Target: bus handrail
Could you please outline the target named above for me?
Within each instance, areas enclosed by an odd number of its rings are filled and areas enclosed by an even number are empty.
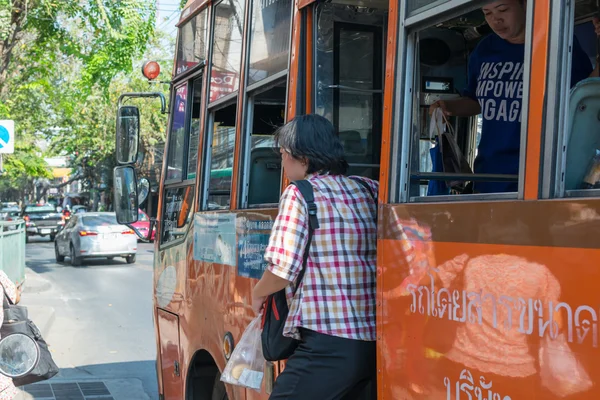
[[[518,182],[518,175],[500,174],[476,174],[454,173],[424,172],[416,172],[411,174],[411,180],[423,180],[430,181],[434,180],[451,181],[465,181],[488,182]]]

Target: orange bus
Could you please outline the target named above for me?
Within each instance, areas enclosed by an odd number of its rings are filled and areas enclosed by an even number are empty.
[[[157,366],[160,399],[266,399],[285,362],[268,363],[261,393],[220,383],[219,376],[245,327],[254,317],[251,307],[251,289],[265,268],[262,255],[285,183],[272,136],[274,129],[297,114],[318,113],[330,119],[340,134],[352,173],[380,180],[377,288],[378,399],[475,399],[501,400],[562,398],[599,399],[600,353],[598,346],[598,314],[600,310],[600,197],[597,154],[600,149],[600,81],[593,77],[570,86],[575,41],[593,66],[596,62],[597,42],[592,20],[599,10],[595,0],[529,0],[522,3],[526,10],[524,56],[522,61],[488,65],[489,80],[476,90],[504,93],[502,102],[481,102],[482,115],[449,118],[453,139],[472,169],[477,154],[484,119],[520,120],[519,162],[514,174],[478,174],[437,169],[431,161],[436,141],[430,134],[429,106],[435,101],[454,99],[467,84],[469,57],[488,30],[481,8],[490,1],[464,0],[259,0],[190,0],[182,11],[168,107],[170,115],[158,210],[154,271],[154,317],[158,351]],[[120,222],[133,223],[137,217],[136,158],[140,116],[134,106],[119,106],[115,203]],[[499,193],[471,193],[464,182],[509,181],[516,190]],[[503,74],[512,78],[507,84],[492,79]],[[441,183],[442,193],[432,193],[429,186]],[[160,93],[123,95],[162,97]]]

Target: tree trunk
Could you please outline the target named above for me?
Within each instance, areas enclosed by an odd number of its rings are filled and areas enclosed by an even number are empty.
[[[15,0],[12,5],[12,10],[10,22],[10,29],[5,39],[0,42],[0,93],[2,95],[4,83],[8,74],[8,70],[14,49],[19,42],[23,26],[27,17],[27,2],[23,0]]]

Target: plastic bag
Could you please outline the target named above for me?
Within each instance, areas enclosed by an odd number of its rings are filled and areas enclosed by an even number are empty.
[[[260,392],[264,373],[265,360],[262,353],[261,334],[261,322],[262,316],[258,315],[248,326],[244,332],[239,342],[235,348],[221,376],[221,381],[227,383],[252,389]]]
[[[542,385],[558,397],[564,397],[587,391],[594,385],[589,376],[569,347],[565,338],[564,334],[560,334],[557,339],[553,340],[546,336],[542,340],[542,344],[539,351],[540,370],[540,374]]]
[[[592,159],[590,166],[586,175],[583,181],[582,186],[583,189],[596,189],[600,188],[600,150],[596,149],[595,151],[595,155]]]
[[[430,126],[430,136],[433,132],[437,132],[438,144],[440,146],[443,169],[444,173],[472,174],[473,172],[467,160],[457,142],[453,127],[446,118],[441,109],[437,107],[432,116],[432,122]],[[446,181],[446,187],[463,193],[468,183],[459,179],[454,181]],[[448,128],[448,133],[444,129],[444,124]]]

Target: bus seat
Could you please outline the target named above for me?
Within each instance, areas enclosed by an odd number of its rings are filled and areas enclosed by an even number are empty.
[[[571,90],[569,110],[567,149],[565,184],[565,190],[576,190],[580,188],[596,150],[600,148],[600,78],[589,78],[580,82]]]
[[[339,133],[339,137],[343,145],[344,149],[347,154],[364,154],[364,147],[362,143],[362,139],[360,133],[354,130],[349,131],[343,131]]]
[[[365,150],[364,146],[362,142],[362,138],[359,132],[354,130],[347,131],[343,131],[339,132],[339,137],[344,149],[344,154],[347,162],[351,164],[356,163],[364,163]]]
[[[261,147],[252,149],[250,159],[250,168],[248,202],[249,205],[267,204],[275,204],[279,203],[281,182],[281,158],[276,149],[269,147]]]

